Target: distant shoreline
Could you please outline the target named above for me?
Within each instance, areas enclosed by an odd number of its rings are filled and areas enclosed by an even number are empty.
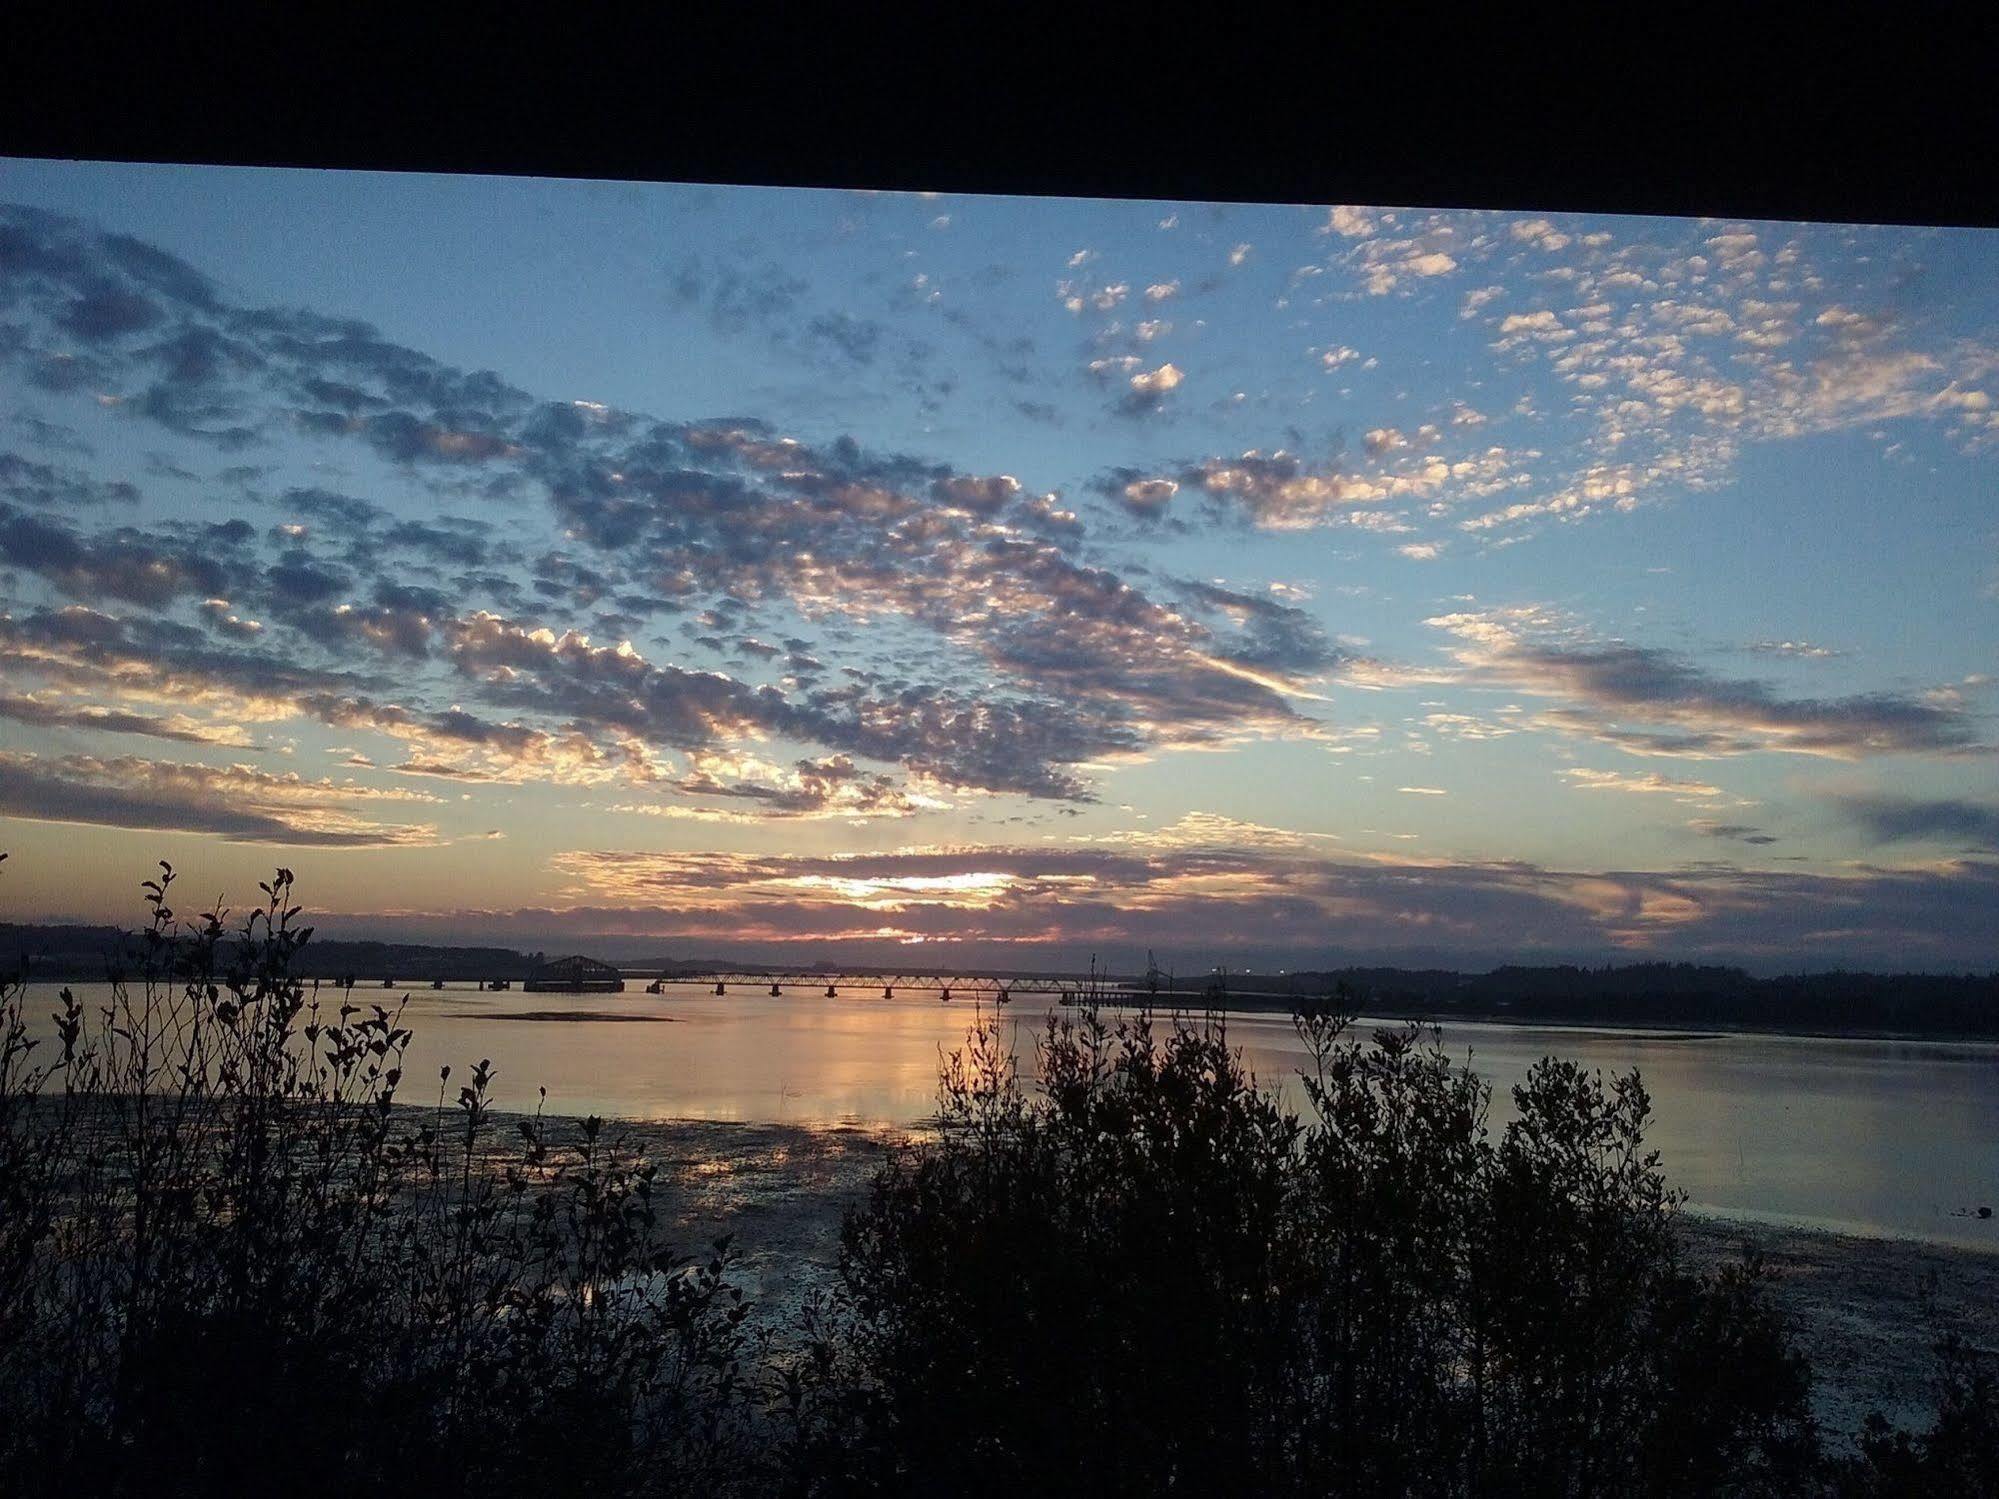
[[[1641,1031],[1656,1034],[1659,1039],[1702,1040],[1733,1036],[1777,1036],[1808,1039],[1999,1045],[1999,1029],[1944,1032],[1876,1029],[1836,1029],[1782,1026],[1722,1021],[1690,1023],[1633,1018],[1602,1017],[1586,1019],[1543,1017],[1515,1011],[1463,1012],[1368,1006],[1355,1014],[1356,1021],[1388,1021],[1443,1025],[1453,1022],[1581,1032],[1600,1031]],[[1230,996],[1229,1002],[1217,1008],[1223,1013],[1287,1013],[1297,1001],[1258,1003],[1239,1003],[1257,996]],[[1206,1000],[1175,1007],[1153,1003],[1154,1010],[1199,1011],[1210,1007]]]

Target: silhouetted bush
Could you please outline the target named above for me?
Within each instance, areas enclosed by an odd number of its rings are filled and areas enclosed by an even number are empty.
[[[690,1484],[711,1490],[741,1470],[742,1294],[725,1285],[726,1244],[700,1263],[673,1256],[659,1241],[653,1169],[587,1119],[564,1141],[539,1117],[519,1123],[513,1144],[494,1138],[488,1063],[425,1112],[395,1108],[408,1033],[395,1010],[347,1005],[326,1016],[291,970],[306,939],[282,870],[231,948],[218,912],[180,929],[168,904],[173,872],[161,865],[142,973],[115,986],[113,1004],[92,1016],[65,989],[55,1054],[43,1059],[28,1039],[19,984],[0,994],[0,1465],[0,1490],[11,1494],[676,1492]]]
[[[1043,1090],[1030,1098],[990,1022],[947,1067],[940,1136],[891,1163],[844,1227],[841,1300],[798,1401],[819,1492],[1106,1493],[1621,1494],[1798,1492],[1814,1483],[1817,1443],[1807,1411],[1808,1376],[1750,1263],[1702,1278],[1682,1266],[1658,1159],[1641,1148],[1648,1103],[1635,1075],[1605,1082],[1568,1063],[1544,1061],[1514,1095],[1519,1116],[1495,1139],[1486,1128],[1488,1088],[1411,1027],[1358,1041],[1331,1012],[1298,1019],[1314,1059],[1301,1120],[1247,1074],[1218,1023],[1176,1023],[1162,1036],[1145,1017],[1109,1022],[1092,1011],[1054,1019],[1039,1042]]]

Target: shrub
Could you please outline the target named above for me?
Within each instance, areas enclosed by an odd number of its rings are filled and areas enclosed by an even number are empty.
[[[1302,1120],[1246,1072],[1219,1022],[1175,1023],[1163,1037],[1146,1016],[1109,1021],[1090,1012],[1054,1019],[1039,1043],[1043,1088],[1030,1098],[987,1022],[946,1070],[939,1136],[889,1165],[843,1229],[841,1330],[829,1334],[817,1440],[820,1491],[1422,1494],[1789,1493],[1814,1461],[1806,1375],[1751,1263],[1703,1279],[1682,1268],[1657,1156],[1641,1150],[1648,1103],[1636,1075],[1605,1081],[1565,1062],[1544,1062],[1515,1094],[1518,1117],[1493,1139],[1486,1087],[1412,1027],[1358,1041],[1334,1012],[1298,1017],[1313,1058]]]
[[[518,1121],[511,1146],[494,1129],[490,1065],[481,1061],[453,1097],[446,1067],[434,1108],[398,1109],[407,1032],[398,1011],[343,1003],[329,1016],[290,970],[308,938],[282,869],[231,945],[218,910],[183,928],[170,908],[171,868],[145,887],[152,910],[141,971],[95,1016],[64,989],[52,1055],[29,1039],[20,982],[0,988],[0,1319],[0,1491],[22,1494],[309,1492],[529,1493],[581,1486],[612,1492],[716,1485],[740,1468],[743,1298],[726,1284],[727,1242],[696,1263],[661,1244],[654,1168],[589,1119],[566,1132],[539,1117]]]

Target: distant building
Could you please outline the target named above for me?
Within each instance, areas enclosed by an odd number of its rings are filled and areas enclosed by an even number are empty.
[[[583,993],[622,992],[626,984],[619,971],[611,965],[582,955],[573,955],[543,963],[521,986],[525,991]]]

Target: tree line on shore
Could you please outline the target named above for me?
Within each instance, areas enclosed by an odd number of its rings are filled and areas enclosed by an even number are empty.
[[[1294,998],[1343,992],[1372,1015],[1436,1018],[1534,1020],[1556,1022],[1757,1028],[1793,1032],[1871,1032],[1978,1038],[1999,1036],[1999,974],[1885,974],[1840,970],[1759,978],[1738,967],[1652,962],[1598,967],[1506,965],[1483,973],[1360,967],[1267,974],[1241,973],[1176,982],[1164,993],[1191,996],[1219,991],[1246,1007],[1289,1007]]]

